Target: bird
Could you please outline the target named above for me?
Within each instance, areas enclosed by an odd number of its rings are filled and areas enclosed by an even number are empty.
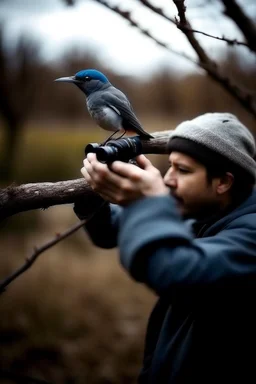
[[[122,135],[118,139],[122,137],[126,133],[135,133],[144,139],[149,139],[154,137],[146,132],[139,121],[127,96],[119,89],[113,86],[105,75],[101,72],[95,69],[84,69],[79,71],[73,76],[57,78],[54,82],[66,82],[75,84],[85,95],[87,109],[90,115],[97,125],[105,130],[113,132],[104,142],[103,146],[118,132],[122,132]]]

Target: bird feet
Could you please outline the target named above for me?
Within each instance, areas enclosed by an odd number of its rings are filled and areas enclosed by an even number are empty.
[[[107,138],[104,142],[99,145],[101,146],[105,146],[112,138],[118,131],[119,133],[119,130],[116,131]],[[124,135],[126,132],[124,132],[118,137],[114,139],[116,140],[121,139]]]

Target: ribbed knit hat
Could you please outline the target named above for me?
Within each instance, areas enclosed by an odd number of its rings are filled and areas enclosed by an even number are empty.
[[[180,151],[198,159],[202,163],[206,165],[210,163],[219,167],[223,163],[250,175],[255,182],[256,178],[256,163],[254,159],[256,151],[255,141],[253,136],[247,128],[239,121],[237,117],[229,113],[207,113],[189,121],[181,122],[171,134],[170,140],[168,146],[170,151]]]

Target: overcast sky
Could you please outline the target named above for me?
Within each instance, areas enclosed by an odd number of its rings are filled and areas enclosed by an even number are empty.
[[[76,0],[75,7],[67,7],[62,0],[0,0],[0,19],[6,23],[6,39],[10,47],[22,32],[28,32],[30,36],[41,41],[42,55],[45,60],[52,60],[59,56],[68,48],[73,48],[77,47],[82,50],[94,51],[102,61],[114,70],[124,74],[132,74],[147,75],[151,73],[164,63],[179,73],[196,70],[195,66],[158,46],[134,28],[130,27],[127,21],[92,0]],[[172,25],[143,7],[135,0],[110,0],[110,4],[122,4],[122,9],[132,11],[133,18],[160,40],[170,45],[173,49],[185,52],[195,58],[194,53],[180,31]],[[233,26],[232,22],[223,17],[218,18],[222,10],[220,2],[207,0],[187,0],[187,14],[192,22],[194,28],[220,36],[224,35],[228,37],[242,39],[241,35]],[[218,47],[226,47],[223,43],[197,35],[199,39],[213,57],[217,57]],[[151,1],[164,8],[169,16],[173,17],[177,15],[176,9],[170,0]],[[252,4],[247,8],[250,13],[255,12],[255,5],[253,1],[243,0],[243,4]],[[247,56],[251,55],[246,48],[240,48]],[[207,7],[202,5],[208,3]]]

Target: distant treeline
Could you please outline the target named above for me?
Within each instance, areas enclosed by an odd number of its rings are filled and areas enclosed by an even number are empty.
[[[15,50],[11,54],[7,52],[2,40],[0,48],[0,58],[1,80],[0,85],[2,96],[5,96],[14,107],[8,109],[18,110],[17,116],[23,114],[25,120],[30,119],[69,119],[73,121],[89,118],[88,114],[85,108],[83,95],[75,87],[68,84],[53,83],[54,79],[58,77],[71,75],[84,68],[96,68],[104,72],[112,83],[124,91],[130,99],[137,114],[171,116],[175,118],[188,118],[209,111],[230,111],[249,121],[253,121],[246,111],[216,83],[207,77],[203,71],[183,77],[179,77],[169,69],[163,67],[147,78],[142,80],[135,76],[128,77],[117,75],[97,59],[96,55],[75,50],[68,51],[58,62],[44,63],[39,55],[40,47],[27,37],[22,37]],[[240,87],[255,93],[256,87],[256,67],[246,65],[246,60],[241,61],[240,57],[230,50],[229,56],[225,52],[221,60],[218,64],[222,71]],[[175,56],[170,56],[170,60],[175,61]],[[3,87],[3,74],[5,78],[5,87]]]
[[[236,114],[252,131],[256,133],[255,118],[248,112],[217,83],[212,80],[200,69],[197,74],[192,74],[182,77],[163,66],[146,78],[140,79],[135,76],[121,76],[114,72],[98,59],[96,55],[80,50],[72,50],[65,53],[59,61],[46,62],[40,57],[40,45],[27,36],[22,36],[13,50],[11,52],[4,40],[4,29],[0,25],[0,126],[4,128],[4,150],[0,153],[1,178],[5,179],[10,176],[19,137],[23,127],[30,121],[45,122],[52,121],[74,123],[90,119],[85,106],[85,97],[73,85],[53,82],[56,78],[75,74],[79,70],[87,68],[95,68],[104,72],[108,77],[111,83],[127,94],[139,119],[143,118],[168,119],[175,121],[192,118],[202,113],[214,111],[227,111]],[[229,54],[225,53],[218,65],[222,72],[235,82],[239,88],[255,94],[256,86],[256,67],[247,64],[246,56],[242,59],[231,49]],[[175,56],[170,56],[170,60],[175,64]],[[61,124],[56,124],[57,128]]]
[[[71,119],[85,119],[90,117],[85,109],[85,100],[82,94],[75,87],[68,84],[54,84],[53,79],[63,76],[71,75],[84,68],[96,68],[104,72],[108,77],[112,84],[124,91],[132,103],[137,115],[154,115],[167,117],[169,116],[175,119],[189,118],[198,114],[210,111],[230,111],[238,115],[250,124],[254,121],[243,108],[227,93],[223,90],[221,86],[210,79],[204,73],[192,74],[183,77],[179,77],[169,69],[162,67],[154,75],[142,80],[131,76],[127,77],[118,75],[102,65],[96,58],[69,53],[63,59],[51,66],[42,66],[39,78],[37,70],[34,76],[37,87],[31,116],[44,118]],[[223,71],[243,89],[247,89],[253,93],[256,89],[256,67],[242,67],[237,56],[231,55],[223,59],[219,64]]]

